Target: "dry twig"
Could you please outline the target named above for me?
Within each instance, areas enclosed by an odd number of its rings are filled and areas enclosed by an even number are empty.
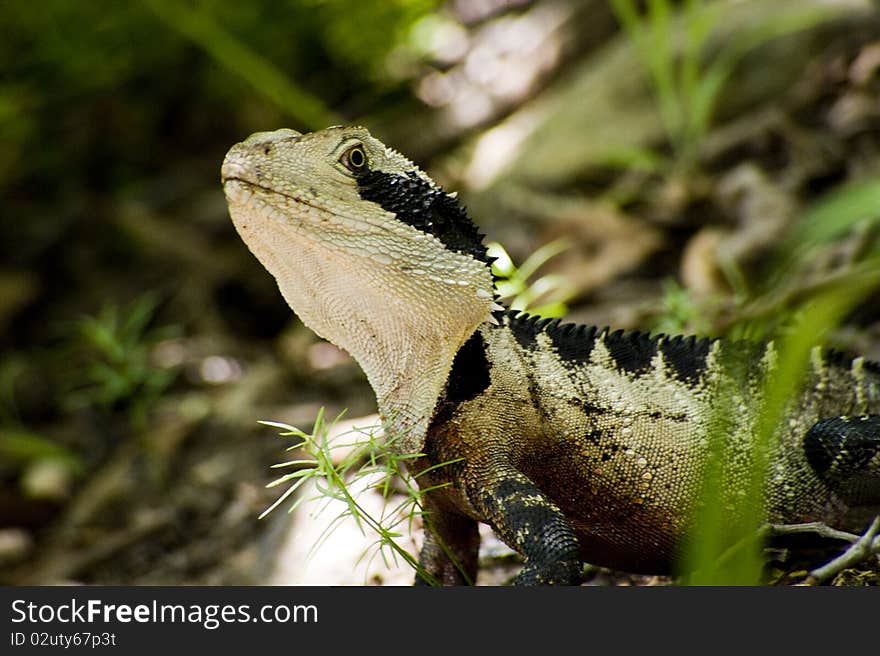
[[[880,554],[880,537],[878,533],[880,529],[880,514],[873,521],[867,531],[842,554],[828,563],[811,571],[804,581],[805,585],[818,585],[828,580],[845,569],[855,566],[875,554]]]
[[[762,530],[762,536],[766,538],[811,533],[823,538],[839,540],[849,542],[850,546],[839,556],[822,566],[811,571],[800,585],[819,585],[835,576],[845,569],[853,567],[866,560],[873,555],[880,557],[880,516],[877,516],[864,534],[860,536],[855,534],[835,529],[821,522],[814,522],[786,525],[768,524]]]

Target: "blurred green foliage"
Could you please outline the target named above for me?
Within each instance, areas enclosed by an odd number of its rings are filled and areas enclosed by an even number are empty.
[[[875,175],[862,179],[855,179],[836,187],[816,201],[805,213],[784,246],[784,250],[804,253],[821,246],[854,230],[880,227],[880,176]]]
[[[271,336],[289,320],[270,278],[247,274],[259,268],[238,241],[226,215],[219,183],[219,166],[227,147],[254,131],[287,126],[304,130],[384,112],[392,114],[413,101],[407,75],[422,56],[410,44],[411,26],[441,4],[437,0],[295,1],[143,0],[135,2],[45,0],[38,3],[0,2],[0,198],[0,452],[0,501],[10,492],[18,510],[11,516],[0,506],[0,526],[32,513],[27,500],[68,498],[74,476],[87,477],[113,453],[114,444],[134,437],[144,449],[161,430],[158,404],[194,380],[178,378],[179,368],[155,360],[163,339],[200,337],[201,342],[245,349],[248,335]],[[228,330],[244,339],[223,341]]]
[[[410,26],[438,3],[427,0],[353,3],[340,1],[231,3],[208,0],[192,3],[175,0],[123,3],[101,0],[85,3],[48,0],[37,5],[18,2],[0,3],[0,71],[0,141],[0,191],[7,205],[0,221],[0,253],[6,266],[22,266],[47,253],[89,217],[91,206],[99,197],[133,192],[147,177],[172,168],[184,157],[209,159],[214,168],[228,145],[254,130],[287,126],[313,129],[322,117],[353,119],[406,92],[405,83],[388,74],[385,64],[392,52],[400,52]],[[230,72],[230,61],[243,52],[251,56]],[[267,88],[275,81],[300,95]],[[292,106],[298,98],[311,101],[310,108]]]
[[[237,4],[215,0],[144,0],[136,2],[45,0],[38,3],[0,2],[0,192],[5,206],[0,216],[0,275],[11,271],[23,302],[14,304],[0,337],[0,476],[43,462],[59,463],[73,473],[97,459],[95,444],[110,439],[110,420],[65,443],[51,431],[75,415],[110,415],[131,432],[145,432],[151,411],[178,374],[152,360],[157,343],[217,319],[219,302],[198,288],[205,271],[192,276],[193,262],[211,260],[219,297],[238,293],[222,276],[243,278],[214,247],[232,234],[216,185],[219,163],[228,146],[251,132],[286,125],[301,129],[407,110],[419,55],[411,41],[412,28],[443,6],[439,0],[261,0]],[[638,147],[619,151],[621,168],[660,170],[692,166],[713,118],[719,93],[736,63],[759,43],[822,19],[816,11],[786,12],[719,52],[705,52],[707,35],[722,18],[709,1],[612,0],[611,4],[651,80],[672,155]],[[768,408],[758,439],[766,446],[783,398],[799,385],[799,365],[817,330],[829,331],[864,290],[876,288],[876,240],[844,277],[835,278],[832,297],[823,289],[789,304],[767,303],[764,311],[729,329],[735,334],[780,337],[783,367],[767,388]],[[845,232],[880,221],[880,187],[876,178],[848,183],[814,204],[783,248],[777,275],[758,293],[772,296],[773,288]],[[565,246],[554,241],[516,267],[500,246],[493,244],[500,293],[516,307],[553,317],[563,314],[573,293],[558,276],[536,276],[538,269]],[[758,560],[750,547],[737,562],[719,540],[725,519],[719,505],[708,510],[691,554],[692,582],[755,582]],[[705,308],[672,283],[666,289],[661,329],[676,334],[685,326],[706,325]],[[324,477],[339,479],[327,456],[326,427],[320,416],[310,437],[285,426],[298,440],[311,440]],[[741,536],[748,543],[758,515],[756,478]],[[171,328],[157,313],[157,295],[177,302]],[[166,246],[174,243],[202,250],[188,262]],[[207,188],[215,194],[203,206],[195,201]],[[718,485],[709,477],[706,495],[713,498]],[[148,243],[144,235],[151,232],[164,237]],[[68,327],[62,339],[56,338],[59,323]],[[268,279],[265,284],[275,301],[278,294]],[[304,477],[303,468],[281,482]],[[353,516],[358,508],[347,498]]]
[[[314,35],[304,42],[315,41],[328,56],[320,70],[335,69],[350,71],[373,83],[372,88],[379,89],[387,86],[388,70],[386,63],[394,48],[404,42],[408,28],[438,3],[427,0],[398,0],[394,2],[343,2],[339,0],[312,0],[294,5],[299,11],[276,23],[275,29],[284,28],[290,38],[291,18],[297,21],[297,33],[305,27]],[[212,3],[211,8],[203,4],[193,8],[176,0],[144,0],[145,4],[169,27],[201,46],[215,61],[241,81],[246,81],[260,94],[278,106],[303,129],[316,130],[338,122],[338,117],[318,97],[298,85],[286,70],[273,64],[263,53],[263,48],[251,46],[223,27],[223,22],[232,25],[253,24],[255,18],[263,28],[271,25],[264,22],[264,16],[252,9],[245,17],[236,9],[231,17],[223,15],[229,3]],[[300,23],[297,13],[305,12],[309,19]],[[297,58],[302,59],[303,52],[297,52]],[[256,42],[264,45],[264,38]]]
[[[705,308],[696,300],[691,292],[676,280],[669,278],[663,281],[663,295],[661,299],[661,313],[653,320],[652,331],[671,335],[688,334],[697,334],[706,335],[710,334],[709,323],[705,317]]]
[[[776,367],[762,384],[760,418],[752,436],[753,445],[748,471],[730,474],[738,466],[726,451],[724,439],[709,440],[712,445],[704,479],[702,498],[707,502],[696,511],[695,528],[682,564],[683,583],[694,585],[756,585],[762,581],[763,565],[761,527],[764,515],[763,499],[768,459],[791,401],[803,388],[812,347],[828,342],[830,335],[856,307],[876,297],[880,288],[880,187],[875,176],[838,186],[816,200],[804,213],[781,245],[762,285],[740,300],[743,309],[740,319],[726,330],[729,337],[761,341],[772,340],[776,346]],[[830,272],[820,272],[818,282],[807,285],[800,283],[806,270],[855,231],[861,245],[850,254],[851,259]],[[669,284],[665,298],[667,324],[690,323],[701,314],[700,305],[676,284]],[[732,411],[722,394],[716,412],[715,437],[727,435],[724,419]],[[747,481],[738,495],[724,490],[723,481],[731,476]],[[799,293],[786,295],[793,282]],[[748,311],[757,306],[761,312]]]
[[[7,463],[12,463],[19,466],[38,461],[48,461],[59,462],[74,472],[79,472],[82,468],[82,459],[72,451],[53,440],[37,434],[15,429],[0,429],[0,461]]]
[[[720,95],[738,63],[753,49],[777,37],[816,25],[826,17],[826,13],[815,6],[806,6],[796,11],[783,11],[748,30],[736,34],[730,43],[716,52],[708,53],[707,48],[712,31],[724,18],[724,7],[719,3],[706,0],[684,0],[678,4],[670,0],[647,0],[645,4],[633,0],[610,0],[611,6],[624,31],[635,46],[640,62],[648,73],[664,128],[673,152],[670,161],[637,147],[623,150],[609,158],[608,165],[615,159],[628,168],[651,168],[661,165],[687,170],[696,164],[701,144],[710,127]],[[646,6],[643,14],[639,9],[641,4]]]
[[[413,24],[440,4],[434,0],[343,2],[339,0],[224,2],[217,0],[145,0],[133,3],[45,1],[0,3],[0,141],[0,195],[5,203],[0,219],[0,282],[19,290],[15,303],[0,304],[0,349],[5,350],[0,374],[0,425],[35,425],[84,408],[112,408],[140,421],[169,381],[149,361],[149,350],[159,337],[147,328],[155,311],[154,294],[170,300],[169,317],[185,331],[212,326],[237,315],[216,308],[211,293],[240,300],[240,284],[227,283],[239,261],[255,266],[237,243],[233,257],[225,257],[222,245],[233,240],[217,180],[220,162],[227,147],[251,132],[287,125],[304,130],[392,108],[411,99],[408,85],[388,62],[417,58],[407,41]],[[60,340],[58,325],[69,325],[74,316],[85,316]]]
[[[726,418],[732,414],[732,398],[721,395],[715,411],[708,460],[703,482],[702,504],[697,510],[692,535],[681,564],[682,582],[688,585],[756,585],[762,582],[764,564],[761,529],[766,517],[763,501],[770,455],[776,448],[778,433],[792,402],[804,387],[812,348],[824,342],[850,311],[880,289],[880,260],[875,259],[861,277],[840,282],[808,299],[792,311],[785,313],[781,328],[771,335],[776,346],[775,367],[763,382],[759,396],[760,407],[758,421],[753,430],[748,462],[744,464],[732,456],[727,437],[731,428]],[[741,487],[735,490],[725,489],[724,481],[737,480]],[[740,373],[739,386],[746,383],[745,371]]]
[[[159,366],[152,358],[153,349],[160,342],[176,336],[179,331],[173,326],[150,328],[158,303],[153,296],[147,295],[136,300],[124,310],[113,304],[105,305],[97,315],[84,317],[76,322],[69,338],[70,390],[65,399],[65,405],[70,409],[88,407],[108,409],[121,406],[127,410],[132,427],[139,430],[144,428],[149,410],[176,376],[176,368]]]
[[[570,240],[561,238],[543,245],[527,257],[518,268],[500,242],[492,242],[487,245],[488,256],[494,259],[492,267],[498,299],[512,309],[549,318],[561,317],[568,312],[568,303],[574,296],[576,291],[563,275],[553,274],[537,275],[538,270],[548,261],[571,246]]]

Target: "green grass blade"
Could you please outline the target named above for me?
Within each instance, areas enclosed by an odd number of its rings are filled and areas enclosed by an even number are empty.
[[[288,114],[300,127],[315,130],[342,122],[317,97],[296,85],[276,66],[240,41],[222,27],[203,9],[194,8],[191,4],[174,0],[143,0],[146,6],[166,25],[200,46],[223,67],[249,84],[258,92]]]

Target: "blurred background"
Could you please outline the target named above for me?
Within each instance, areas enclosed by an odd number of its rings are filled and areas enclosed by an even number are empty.
[[[291,542],[301,549],[310,518],[278,512],[256,519],[280,492],[266,487],[288,444],[256,420],[282,421],[309,430],[320,408],[355,419],[375,412],[374,395],[348,355],[317,338],[291,314],[270,278],[234,233],[219,183],[219,166],[228,147],[253,132],[288,127],[304,131],[356,122],[415,161],[448,190],[456,190],[492,244],[503,292],[514,307],[612,327],[760,338],[778,329],[819,290],[859,283],[877,266],[880,207],[880,5],[870,0],[360,0],[67,2],[0,2],[0,583],[233,584],[285,583]],[[816,337],[880,361],[880,297],[875,286],[831,334]]]

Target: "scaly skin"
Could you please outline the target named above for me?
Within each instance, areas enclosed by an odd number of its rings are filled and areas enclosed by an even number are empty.
[[[478,521],[490,524],[501,539],[524,556],[525,564],[515,582],[526,584],[577,583],[582,561],[637,572],[668,572],[678,556],[700,496],[707,453],[716,447],[725,463],[720,486],[734,516],[754,457],[753,433],[760,415],[762,385],[777,363],[772,344],[764,346],[606,331],[514,315],[495,304],[493,283],[481,237],[457,202],[410,162],[359,128],[337,127],[304,135],[288,130],[256,134],[229,150],[221,172],[232,218],[243,240],[277,281],[285,299],[308,327],[354,355],[373,386],[387,434],[401,453],[423,453],[414,470],[452,461],[419,480],[423,487],[452,483],[425,495],[428,528],[420,562],[431,576],[449,585],[474,581],[477,569]],[[880,364],[814,350],[803,392],[789,402],[771,451],[764,504],[769,522],[823,521],[846,527],[880,507]]]

